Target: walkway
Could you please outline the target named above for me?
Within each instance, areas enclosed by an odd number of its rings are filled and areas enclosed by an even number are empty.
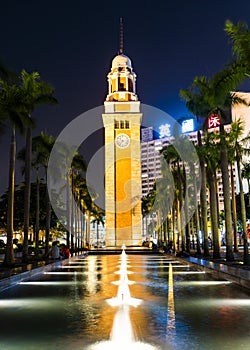
[[[225,256],[225,251],[221,251],[221,260],[217,260],[210,258],[201,258],[195,257],[193,253],[190,256],[182,257],[181,260],[184,260],[196,266],[195,267],[212,274],[219,278],[223,278],[236,283],[243,287],[250,289],[250,267],[243,265],[243,252],[238,253],[234,253],[235,261],[231,263],[226,261]]]

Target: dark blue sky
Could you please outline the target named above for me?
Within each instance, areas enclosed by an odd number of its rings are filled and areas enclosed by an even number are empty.
[[[141,102],[160,108],[177,119],[187,113],[185,105],[179,98],[179,90],[188,87],[196,75],[212,75],[230,60],[231,50],[227,37],[223,30],[226,19],[230,19],[235,23],[240,20],[250,23],[250,0],[243,0],[238,3],[231,0],[211,0],[206,2],[193,0],[159,1],[106,1],[22,0],[10,0],[1,4],[0,18],[1,48],[0,60],[13,70],[19,73],[23,67],[29,72],[38,70],[42,79],[51,83],[55,88],[55,94],[59,102],[59,106],[38,108],[33,115],[37,120],[37,126],[33,134],[38,134],[43,129],[56,137],[70,121],[81,113],[103,104],[107,91],[107,83],[106,76],[110,69],[112,59],[117,54],[119,47],[119,18],[123,16],[124,26],[124,53],[131,58],[137,77],[137,92]],[[8,131],[1,139],[0,150],[2,175],[0,187],[5,189],[7,184],[5,172],[8,140]],[[156,128],[162,121],[151,121]],[[22,139],[18,146],[22,146]]]

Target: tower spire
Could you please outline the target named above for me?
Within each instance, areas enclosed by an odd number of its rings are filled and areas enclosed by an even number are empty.
[[[121,16],[120,21],[120,41],[119,50],[119,54],[123,54],[123,20]]]

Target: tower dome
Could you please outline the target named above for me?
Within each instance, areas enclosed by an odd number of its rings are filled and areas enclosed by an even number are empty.
[[[119,67],[119,66],[132,68],[131,60],[127,56],[123,54],[120,54],[118,55],[113,59],[112,64],[112,69],[115,68]]]
[[[136,101],[137,99],[135,88],[136,74],[133,72],[132,65],[130,58],[122,53],[121,53],[113,58],[112,63],[111,70],[108,76],[109,91],[106,100],[109,101]]]

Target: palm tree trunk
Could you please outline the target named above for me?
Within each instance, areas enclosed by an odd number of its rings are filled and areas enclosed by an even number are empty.
[[[200,239],[199,238],[200,225],[199,208],[197,203],[194,203],[195,207],[195,212],[196,230],[196,242],[197,246],[196,250],[198,255],[201,255]],[[194,198],[196,202],[197,200],[197,186],[195,172],[194,164],[192,163],[191,162],[190,167],[191,175],[194,181],[193,188],[194,194]],[[194,242],[195,232],[195,231],[193,231],[193,240]],[[193,226],[194,228],[194,225]]]
[[[39,172],[39,168],[36,168],[36,210],[35,229],[35,254],[38,258],[39,254],[39,228],[40,224],[39,220],[40,208],[40,185]]]
[[[14,217],[14,197],[15,175],[15,171],[16,149],[15,128],[13,125],[12,130],[10,150],[9,173],[8,196],[7,222],[7,243],[5,253],[5,258],[4,263],[5,265],[9,265],[14,263],[13,237],[14,223],[13,225]]]
[[[246,180],[248,181],[248,206],[250,206],[250,179]]]
[[[184,202],[185,218],[186,222],[185,229],[186,248],[185,248],[187,253],[190,253],[190,223],[188,209],[188,197],[187,195]]]
[[[190,250],[191,248],[194,249],[194,238],[193,240],[194,236],[194,216],[193,214],[190,220],[190,226],[189,224],[190,228]]]
[[[207,208],[207,198],[206,177],[206,170],[204,161],[201,159],[200,161],[201,179],[200,199],[201,215],[202,220],[201,221],[201,226],[203,234],[204,256],[205,257],[206,257],[210,256],[209,251],[208,237]],[[202,148],[201,134],[199,130],[197,132],[198,146]]]
[[[66,203],[67,222],[67,246],[70,247],[71,247],[70,237],[71,219],[71,212],[72,208],[71,192],[70,183],[71,173],[69,173],[67,177],[67,181],[66,196],[67,196]]]
[[[198,255],[201,255],[201,250],[200,239],[199,235],[200,237],[201,225],[200,226],[201,221],[200,218],[199,205],[197,205],[195,210],[196,224],[196,251]],[[196,196],[195,198],[197,198]]]
[[[215,186],[216,186],[215,177],[214,173],[210,168],[208,171],[209,188],[210,196],[210,205],[211,223],[213,242],[213,258],[215,259],[219,259],[220,257],[220,253],[218,235],[218,205]]]
[[[77,202],[78,204],[78,196],[77,198],[78,194],[76,190],[75,194],[76,198],[75,199],[74,206],[75,204],[75,234],[76,250],[77,254],[79,251],[79,220],[78,222],[79,214],[78,212],[79,210]]]
[[[97,248],[99,248],[99,222],[97,219],[96,223],[97,227],[96,231],[97,237]]]
[[[241,174],[240,161],[238,154],[236,155],[236,159],[238,175],[240,197],[241,217],[243,233],[244,254],[244,264],[246,265],[250,265],[250,260],[248,250],[247,230],[246,223],[246,211],[245,204],[243,187]]]
[[[233,222],[234,242],[234,252],[238,252],[238,246],[237,229],[237,218],[236,201],[235,186],[233,172],[233,167],[231,163],[230,168],[231,188],[232,198],[232,204]]]
[[[86,222],[85,213],[82,205],[82,215],[83,213],[82,218],[82,237],[83,247],[86,247]]]
[[[75,205],[73,193],[71,195],[71,225],[70,229],[71,237],[71,246],[72,254],[75,250]],[[73,192],[73,183],[71,188],[72,190]]]
[[[25,183],[24,204],[24,231],[23,250],[23,254],[22,258],[23,262],[27,262],[28,258],[28,241],[29,227],[30,207],[30,203],[31,181],[31,163],[32,143],[31,128],[28,127],[26,131],[26,137],[25,158]]]
[[[45,197],[46,203],[46,218],[45,235],[45,253],[46,255],[49,251],[50,232],[51,211],[51,205],[49,195],[48,185],[47,180],[47,166],[45,167],[46,179],[46,199]]]
[[[231,208],[230,189],[230,185],[228,167],[228,154],[227,147],[224,140],[224,127],[222,123],[220,126],[221,141],[220,142],[220,156],[222,176],[223,189],[224,199],[225,223],[226,229],[226,260],[229,261],[234,261],[234,257],[232,249],[232,221]]]
[[[182,252],[185,251],[185,235],[183,221],[183,210],[180,209],[182,209],[183,199],[182,178],[181,180],[181,170],[179,162],[177,164],[177,177],[178,195],[179,213],[179,220],[180,230],[179,235],[181,235],[181,250]],[[185,212],[185,207],[184,209],[184,214]],[[179,231],[179,228],[178,229]]]
[[[91,214],[89,210],[86,210],[86,238],[88,246],[89,248],[90,246],[90,218]]]
[[[177,250],[176,245],[176,233],[175,218],[175,201],[173,201],[172,209],[171,218],[172,224],[173,240],[173,250],[175,256]]]
[[[200,201],[201,211],[201,215],[202,221],[201,219],[203,235],[204,253],[203,252],[204,257],[206,257],[210,256],[209,251],[208,236],[207,207],[207,194],[206,189],[207,191],[206,184],[206,170],[204,162],[201,159],[200,163],[201,173],[201,182]]]
[[[82,252],[82,227],[81,223],[82,225],[81,217],[82,215],[81,206],[80,191],[78,194],[78,242],[79,242],[78,244],[80,252]]]
[[[176,208],[177,224],[178,237],[177,240],[177,249],[179,252],[180,248],[180,239],[182,230],[181,229],[181,223],[180,208],[180,204],[178,196],[177,195],[176,202]]]

